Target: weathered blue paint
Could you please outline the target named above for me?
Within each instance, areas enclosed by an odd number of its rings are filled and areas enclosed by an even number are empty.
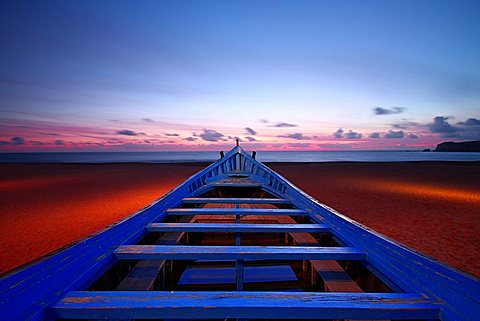
[[[168,209],[167,212],[168,215],[255,215],[276,216],[280,215],[293,216],[306,216],[310,214],[307,211],[299,209],[263,209],[241,208],[178,208],[173,209]]]
[[[322,232],[329,232],[330,228],[325,224],[252,224],[214,223],[153,223],[146,226],[147,230],[151,232],[220,232],[232,232],[255,233],[281,233]]]
[[[299,319],[391,319],[403,320],[416,319],[435,319],[439,317],[441,303],[413,293],[307,293],[285,292],[239,292],[71,292],[51,308],[60,318],[96,318],[100,319],[109,318],[167,318],[171,319],[180,318],[214,318],[218,319],[231,318],[240,318]]]
[[[231,183],[223,182],[220,182],[211,184],[213,187],[228,187],[245,188],[249,188],[262,187],[262,184],[260,183],[253,183],[249,182],[243,183]]]
[[[74,313],[74,317],[81,317],[85,312],[86,318],[93,318],[91,313],[108,313],[108,304],[100,298],[105,294],[106,300],[112,299],[110,317],[122,319],[137,318],[140,313],[157,313],[158,304],[148,311],[142,302],[158,303],[160,298],[166,309],[160,309],[166,318],[221,317],[228,311],[235,311],[231,318],[286,318],[387,319],[398,319],[419,318],[449,320],[480,320],[480,283],[478,279],[420,254],[369,229],[313,199],[288,181],[251,157],[240,147],[235,147],[222,158],[190,178],[171,192],[139,212],[86,239],[79,241],[63,250],[0,277],[0,317],[6,320],[49,320],[60,317],[60,313]],[[304,297],[293,297],[296,293],[271,293],[260,300],[269,304],[248,309],[235,308],[241,305],[256,304],[255,293],[245,292],[251,297],[237,296],[238,300],[214,295],[199,301],[211,303],[215,308],[188,307],[192,300],[183,300],[172,292],[171,301],[160,292],[151,292],[144,295],[145,301],[139,300],[143,293],[97,293],[68,292],[84,290],[119,259],[113,252],[128,248],[120,246],[136,244],[149,231],[145,228],[148,224],[161,222],[169,215],[179,213],[184,209],[175,209],[187,199],[197,198],[207,191],[222,185],[234,187],[258,187],[278,198],[290,202],[298,209],[274,211],[272,215],[307,215],[317,223],[327,225],[336,240],[344,246],[342,254],[336,253],[338,259],[343,255],[358,255],[354,259],[362,259],[366,266],[394,290],[412,293],[372,294],[318,293],[307,294],[316,297],[310,301]],[[267,257],[286,254],[266,248],[266,252],[245,255],[224,249],[223,255],[235,258],[250,256]],[[409,302],[398,303],[381,307],[391,299],[403,297]],[[297,253],[298,246],[289,251],[306,259],[303,255],[321,255],[315,252]],[[237,215],[254,214],[248,209],[230,209]],[[88,296],[94,297],[100,309],[94,312]],[[201,214],[216,215],[187,209],[193,215]],[[342,301],[343,306],[336,309],[336,298]],[[236,183],[228,184],[228,179],[237,178]],[[228,203],[239,204],[238,200],[228,200]],[[319,306],[307,309],[315,301]],[[59,301],[66,293],[70,293],[65,300]],[[138,309],[127,309],[134,306],[138,302]],[[332,254],[330,249],[323,256]],[[193,257],[191,252],[185,257]],[[78,297],[77,301],[68,299]],[[48,310],[53,304],[55,309]],[[219,215],[225,214],[225,208]]]
[[[298,246],[293,248],[289,246],[184,246],[180,245],[176,246],[162,245],[124,245],[117,248],[114,253],[119,259],[130,260],[161,260],[165,259],[176,260],[209,259],[228,260],[252,259],[259,260],[265,259],[278,260],[361,260],[365,259],[365,253],[355,248],[345,247],[310,247]]]
[[[242,259],[236,259],[236,290],[239,291],[243,291],[244,289],[244,276],[245,272],[244,267],[244,260]],[[238,247],[242,246],[241,245],[241,233],[237,232],[236,234],[235,232],[235,245]],[[237,214],[235,217],[235,222],[237,226],[239,226],[241,217]],[[235,208],[237,209],[241,208],[239,203],[235,203]],[[237,146],[238,144],[238,139],[237,141]]]

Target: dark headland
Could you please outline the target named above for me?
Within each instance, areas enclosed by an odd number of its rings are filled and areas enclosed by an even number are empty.
[[[460,142],[456,143],[454,142],[444,142],[437,145],[435,151],[444,152],[480,152],[480,140],[475,140],[477,141],[472,141]]]

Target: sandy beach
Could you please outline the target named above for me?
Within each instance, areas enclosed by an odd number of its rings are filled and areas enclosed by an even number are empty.
[[[411,162],[411,163],[277,163],[270,166],[313,197],[342,213],[383,234],[407,245],[427,255],[448,263],[464,271],[480,276],[480,227],[478,223],[480,216],[480,163]],[[0,170],[0,273],[5,272],[97,231],[129,215],[155,200],[204,167],[206,164],[131,164],[1,164]]]

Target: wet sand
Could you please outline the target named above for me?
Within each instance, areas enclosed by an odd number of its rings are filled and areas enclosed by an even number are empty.
[[[448,263],[462,270],[480,276],[480,170],[480,163],[411,162],[407,163],[279,163],[269,165],[306,192],[325,204],[371,228],[430,256]],[[193,174],[206,166],[206,164],[130,164],[0,164],[0,273],[30,261],[88,235],[129,215],[155,200]]]

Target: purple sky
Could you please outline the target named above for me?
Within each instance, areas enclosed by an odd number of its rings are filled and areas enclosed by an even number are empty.
[[[240,137],[243,145],[260,150],[391,149],[420,149],[434,146],[441,141],[480,140],[480,1],[113,1],[3,1],[0,6],[0,151],[124,151],[215,150],[232,146],[234,137]]]

